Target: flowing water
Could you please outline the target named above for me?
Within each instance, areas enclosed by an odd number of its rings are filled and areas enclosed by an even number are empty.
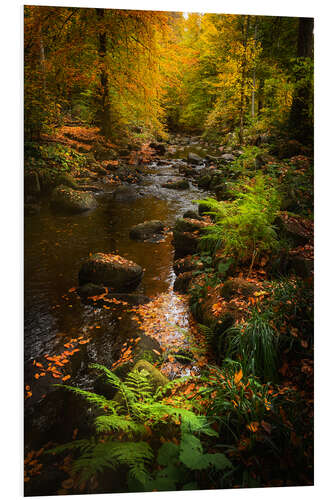
[[[168,180],[180,180],[176,157],[184,156],[184,151],[171,148],[169,164],[159,165],[153,161],[147,168],[147,172],[140,184],[133,186],[139,195],[136,200],[119,202],[112,198],[113,187],[104,183],[102,191],[96,194],[98,206],[95,210],[78,215],[66,216],[58,215],[51,211],[47,203],[43,204],[40,214],[25,217],[25,339],[24,343],[25,371],[25,385],[30,386],[31,396],[26,400],[25,421],[25,447],[34,449],[42,443],[38,443],[39,434],[45,422],[56,416],[43,415],[43,399],[47,399],[54,383],[60,382],[48,373],[36,379],[34,374],[39,373],[38,362],[45,368],[47,364],[46,356],[61,355],[66,349],[66,342],[80,338],[88,343],[81,345],[76,341],[77,351],[61,369],[63,375],[71,375],[69,382],[89,390],[92,385],[87,363],[96,362],[110,366],[118,359],[121,347],[126,341],[139,335],[138,324],[131,319],[132,313],[128,305],[116,304],[109,309],[84,304],[74,290],[78,285],[78,271],[84,259],[91,253],[97,252],[116,253],[137,263],[145,270],[142,281],[135,293],[139,293],[154,299],[163,298],[160,313],[169,324],[173,322],[183,327],[187,327],[188,315],[187,305],[173,290],[174,280],[172,234],[158,243],[138,242],[129,239],[129,231],[132,226],[147,220],[161,220],[171,229],[175,220],[187,210],[195,208],[192,201],[208,195],[190,182],[190,190],[178,191],[160,187]],[[67,415],[67,426],[73,428],[71,418]]]

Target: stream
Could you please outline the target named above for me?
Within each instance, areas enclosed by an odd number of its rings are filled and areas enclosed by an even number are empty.
[[[131,201],[115,201],[111,195],[116,186],[104,184],[99,180],[100,192],[96,193],[98,207],[81,215],[64,216],[56,214],[44,203],[39,214],[25,217],[25,302],[24,370],[25,385],[32,392],[25,402],[25,444],[27,449],[35,449],[43,444],[41,429],[46,423],[49,430],[52,418],[56,419],[57,401],[51,400],[52,412],[44,410],[53,384],[60,382],[49,373],[36,379],[36,373],[41,373],[37,366],[46,366],[46,357],[60,356],[72,340],[77,350],[61,368],[62,376],[70,375],[69,383],[91,391],[93,383],[87,364],[95,362],[109,367],[118,360],[123,344],[142,334],[133,318],[133,308],[121,301],[110,308],[98,307],[83,303],[75,290],[78,285],[78,272],[82,263],[91,252],[116,253],[141,265],[145,272],[141,283],[135,292],[149,297],[155,304],[155,312],[162,324],[176,325],[186,329],[188,325],[188,307],[186,301],[173,291],[174,280],[172,235],[170,231],[159,243],[133,241],[129,237],[129,231],[132,226],[147,220],[162,220],[170,230],[176,219],[187,210],[195,208],[192,201],[206,197],[208,193],[198,188],[190,181],[190,189],[183,191],[174,190],[160,187],[168,180],[178,180],[184,177],[178,172],[179,158],[184,158],[191,148],[171,146],[164,160],[169,158],[168,163],[150,162],[142,181],[133,187],[140,197]],[[186,343],[186,338],[174,338],[159,336],[160,346],[167,348],[174,342]],[[66,416],[66,425],[73,430],[75,416]],[[196,145],[192,150],[204,157],[207,152]],[[183,337],[181,332],[177,327],[172,335]],[[48,431],[48,440],[59,438]]]

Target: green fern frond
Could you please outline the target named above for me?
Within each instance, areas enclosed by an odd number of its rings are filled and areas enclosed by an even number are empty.
[[[113,431],[122,431],[126,433],[132,432],[132,433],[141,435],[146,433],[146,429],[143,424],[137,423],[133,420],[125,419],[124,416],[112,415],[103,415],[95,418],[95,427],[97,432],[101,433]]]

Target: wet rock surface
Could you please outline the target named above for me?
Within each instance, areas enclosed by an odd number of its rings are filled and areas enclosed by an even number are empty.
[[[111,291],[123,291],[132,290],[136,288],[140,282],[143,274],[141,266],[118,255],[113,254],[97,253],[90,257],[83,263],[79,272],[79,282],[81,286],[87,283],[102,284],[110,287]]]

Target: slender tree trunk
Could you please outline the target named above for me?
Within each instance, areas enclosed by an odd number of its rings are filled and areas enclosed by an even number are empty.
[[[290,129],[292,130],[295,137],[301,141],[311,141],[313,133],[313,125],[312,121],[309,117],[309,104],[313,98],[312,93],[312,87],[311,82],[307,81],[306,78],[305,68],[300,64],[295,73],[296,86],[291,109],[289,120]],[[297,58],[300,62],[307,59],[312,59],[313,55],[313,32],[314,22],[313,18],[299,18],[297,53]],[[297,82],[305,82],[301,84],[297,84]]]
[[[253,119],[255,115],[255,95],[256,77],[256,68],[254,65],[253,71],[252,84],[253,86],[251,96],[251,115]],[[255,24],[255,28],[254,37],[256,41],[257,33],[257,24]]]
[[[261,78],[259,78],[258,89],[258,114],[260,114],[262,109],[264,105],[264,97],[263,93],[264,85],[264,80]]]
[[[99,34],[99,44],[100,74],[100,86],[101,84],[99,99],[99,108],[97,114],[98,121],[100,122],[102,134],[107,137],[111,136],[112,129],[111,120],[111,111],[109,93],[109,83],[108,74],[106,66],[107,42],[107,35],[103,23],[105,13],[105,9],[101,8],[96,8],[96,14],[101,24]]]
[[[239,140],[241,146],[243,143],[244,120],[245,108],[245,87],[246,73],[247,59],[246,54],[248,37],[249,23],[249,17],[251,16],[246,16],[245,21],[242,25],[242,30],[243,44],[244,52],[242,60],[241,82],[240,101],[240,114],[239,119],[240,123],[239,136]]]

